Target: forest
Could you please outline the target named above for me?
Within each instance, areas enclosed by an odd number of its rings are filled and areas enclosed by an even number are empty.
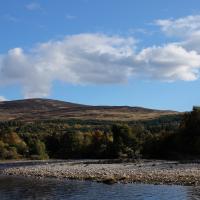
[[[128,158],[135,159],[139,158],[174,159],[195,159],[199,157],[200,153],[200,109],[194,106],[193,111],[178,115],[161,117],[157,119],[142,121],[131,121],[127,122],[113,121],[83,120],[48,120],[31,122],[9,121],[0,122],[0,160],[9,159],[70,159],[74,158],[78,159],[82,158],[123,159]]]

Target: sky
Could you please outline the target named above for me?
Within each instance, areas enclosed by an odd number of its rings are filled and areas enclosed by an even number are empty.
[[[181,111],[190,111],[194,105],[200,105],[200,0],[170,0],[166,1],[154,0],[47,0],[0,0],[0,101],[28,98],[49,98],[91,105],[120,105],[139,106],[158,109],[167,109]]]

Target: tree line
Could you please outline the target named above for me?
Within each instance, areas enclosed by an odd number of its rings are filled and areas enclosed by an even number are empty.
[[[200,154],[200,108],[194,107],[193,111],[189,113],[185,113],[184,116],[179,115],[175,116],[166,116],[163,118],[145,121],[129,122],[115,122],[97,121],[93,120],[89,121],[77,120],[59,120],[43,121],[28,123],[16,121],[0,122],[0,159],[40,159],[57,158],[61,159],[80,158],[149,158],[170,159],[197,158]]]

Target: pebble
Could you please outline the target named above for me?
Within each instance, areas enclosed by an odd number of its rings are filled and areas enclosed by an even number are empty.
[[[116,182],[131,183],[138,182],[142,183],[165,184],[187,185],[191,185],[200,186],[200,163],[193,164],[191,163],[181,164],[180,162],[179,164],[166,161],[147,161],[149,162],[142,161],[138,166],[134,163],[127,163],[125,168],[123,163],[103,164],[99,164],[98,165],[99,161],[95,162],[90,160],[82,162],[79,160],[72,161],[65,161],[61,163],[57,162],[55,163],[47,162],[43,165],[39,163],[35,165],[24,165],[17,167],[12,167],[1,169],[0,173],[6,175],[12,175],[31,176],[39,178],[47,177],[60,178],[74,179],[83,180],[92,180],[109,184],[118,183]]]

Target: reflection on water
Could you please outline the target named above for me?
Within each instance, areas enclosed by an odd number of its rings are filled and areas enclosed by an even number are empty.
[[[64,199],[73,200],[78,199],[89,200],[108,199],[112,198],[112,200],[125,200],[129,199],[138,200],[183,200],[185,199],[190,200],[200,199],[200,187],[169,186],[163,185],[157,185],[131,184],[122,184],[106,185],[104,184],[86,181],[62,181],[54,179],[48,179],[38,180],[30,178],[12,177],[0,176],[0,200],[31,199]]]

